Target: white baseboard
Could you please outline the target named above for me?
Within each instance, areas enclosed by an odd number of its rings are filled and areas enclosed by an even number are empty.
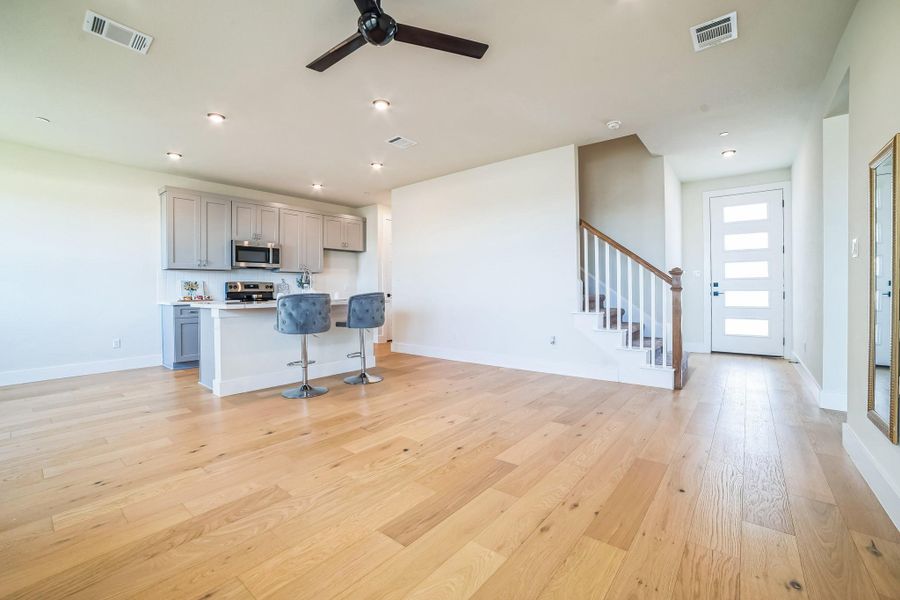
[[[574,364],[567,362],[556,362],[505,355],[444,348],[398,342],[394,341],[391,347],[393,352],[402,353],[454,361],[486,365],[513,369],[591,379],[616,382],[620,381],[618,368],[614,366],[587,363],[579,364]],[[670,381],[667,389],[672,389]],[[647,382],[640,385],[652,385]]]
[[[819,406],[824,409],[834,410],[838,411],[847,412],[848,404],[848,398],[846,393],[842,392],[837,392],[822,390],[819,397]]]
[[[814,398],[817,404],[821,405],[821,388],[811,373],[802,361],[795,357],[796,362],[793,363],[795,368],[798,373],[803,384]]]
[[[218,396],[227,396],[252,391],[281,386],[297,386],[301,378],[301,371],[299,367],[286,367],[278,370],[225,380],[216,379],[212,380],[212,392]],[[360,368],[360,358],[352,358],[324,363],[316,363],[309,367],[309,380],[350,372],[358,373]],[[376,365],[374,356],[367,355],[367,369]]]
[[[710,353],[710,348],[705,343],[701,342],[684,342],[683,347],[684,351],[688,353]]]
[[[885,474],[883,467],[878,463],[853,430],[848,424],[844,422],[842,432],[842,440],[844,449],[846,450],[852,461],[868,484],[896,527],[900,530],[900,491]]]
[[[117,359],[58,365],[53,366],[0,372],[0,386],[11,385],[94,374],[162,365],[162,354],[155,354]]]

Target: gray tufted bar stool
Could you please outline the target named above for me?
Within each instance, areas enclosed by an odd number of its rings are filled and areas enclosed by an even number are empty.
[[[365,343],[365,330],[381,327],[385,321],[385,294],[380,292],[354,295],[350,297],[348,303],[348,317],[346,322],[337,322],[336,326],[340,327],[355,328],[359,330],[360,350],[356,353],[347,354],[348,358],[360,357],[361,361],[361,371],[358,375],[345,378],[343,382],[353,385],[363,385],[380,382],[383,378],[379,376],[369,374],[366,370]]]
[[[288,366],[302,366],[302,382],[300,387],[283,391],[281,395],[286,398],[310,398],[319,396],[328,392],[328,388],[310,386],[308,380],[308,366],[315,363],[308,358],[308,335],[329,331],[331,324],[331,299],[329,294],[304,293],[281,296],[277,301],[275,330],[281,333],[292,335],[301,335],[301,360],[289,363]]]

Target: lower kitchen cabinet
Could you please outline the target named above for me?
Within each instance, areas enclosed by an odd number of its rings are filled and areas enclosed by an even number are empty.
[[[199,309],[184,305],[163,305],[161,309],[162,319],[163,365],[171,369],[193,368],[198,366],[200,357],[200,340]]]

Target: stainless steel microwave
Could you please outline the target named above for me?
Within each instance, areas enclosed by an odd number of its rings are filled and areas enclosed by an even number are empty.
[[[233,241],[232,250],[232,268],[247,268],[276,269],[280,268],[280,245],[269,243],[264,244],[258,241]]]

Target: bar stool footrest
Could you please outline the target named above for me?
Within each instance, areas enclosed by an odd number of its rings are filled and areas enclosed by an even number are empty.
[[[286,363],[286,366],[291,367],[299,366],[302,367],[304,366],[304,362],[301,360],[297,360],[299,361],[294,361]],[[307,366],[311,365],[316,364],[316,361],[312,360],[307,362],[306,365]]]

